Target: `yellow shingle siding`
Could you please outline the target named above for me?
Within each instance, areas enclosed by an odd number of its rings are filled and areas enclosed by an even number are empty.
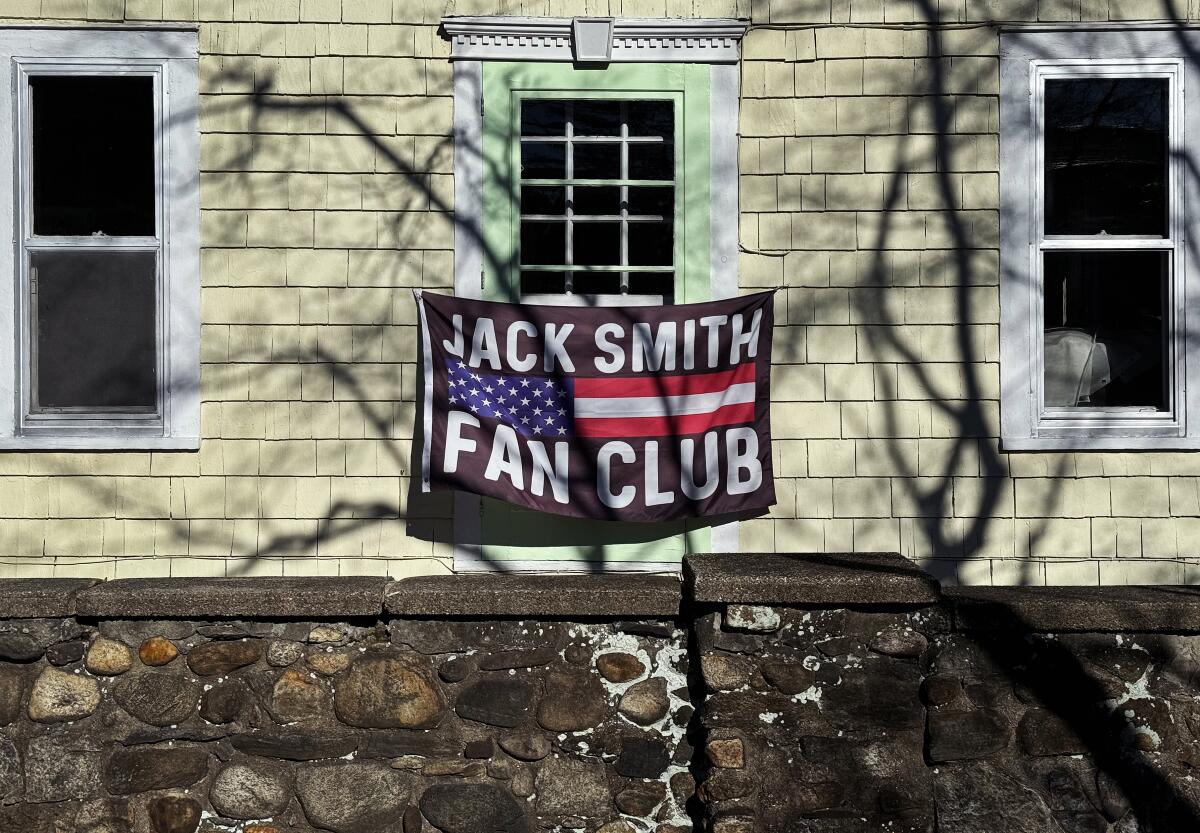
[[[1163,19],[1163,4],[1147,0],[956,0],[573,0],[441,2],[414,0],[6,0],[0,7],[3,22],[196,22],[201,32],[203,445],[196,454],[0,454],[0,575],[406,574],[450,569],[451,501],[411,498],[409,490],[416,381],[416,321],[410,288],[452,288],[453,202],[451,71],[437,23],[444,14],[485,14],[751,17],[755,26],[744,41],[740,127],[741,284],[745,290],[778,287],[773,419],[779,503],[768,515],[741,524],[745,550],[899,550],[962,582],[1174,582],[1200,579],[1200,454],[1002,454],[998,449],[998,22]]]

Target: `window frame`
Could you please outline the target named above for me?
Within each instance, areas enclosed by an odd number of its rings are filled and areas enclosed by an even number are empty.
[[[1200,297],[1187,249],[1195,230],[1187,209],[1195,204],[1195,187],[1184,175],[1181,153],[1188,136],[1200,136],[1196,128],[1196,96],[1195,67],[1184,59],[1176,33],[1157,31],[1125,33],[1093,31],[1003,33],[1001,53],[1001,443],[1005,451],[1200,448],[1200,379],[1192,379],[1200,366],[1197,345],[1196,312],[1188,309],[1187,299]],[[1168,82],[1168,237],[1160,238],[1129,236],[1045,235],[1044,92],[1048,78],[1165,78]],[[1167,379],[1170,385],[1168,410],[1153,412],[1119,408],[1046,408],[1044,404],[1044,255],[1049,252],[1090,252],[1169,251],[1170,272],[1165,309]]]
[[[106,450],[165,449],[194,450],[199,447],[199,141],[197,67],[198,39],[195,30],[34,29],[0,29],[0,60],[8,66],[10,95],[0,97],[0,192],[13,196],[0,202],[0,227],[11,230],[13,245],[0,250],[0,275],[12,275],[12,280],[0,279],[0,331],[7,328],[14,338],[0,340],[0,402],[12,402],[12,407],[0,407],[0,449],[45,450],[89,449]],[[154,80],[155,234],[151,237],[116,236],[100,238],[32,234],[31,78],[44,75],[149,76]],[[87,251],[156,251],[156,404],[154,412],[79,408],[33,410],[37,354],[29,254],[40,251]]]

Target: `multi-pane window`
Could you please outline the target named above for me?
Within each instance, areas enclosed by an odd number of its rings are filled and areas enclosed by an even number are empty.
[[[1074,73],[1043,77],[1043,223],[1039,248],[1044,310],[1044,369],[1043,402],[1046,415],[1073,415],[1078,411],[1153,413],[1171,411],[1173,394],[1170,375],[1171,283],[1175,242],[1171,227],[1170,136],[1171,106],[1169,77],[1088,76]]]
[[[1189,257],[1190,211],[1200,193],[1187,170],[1187,123],[1200,104],[1195,86],[1182,83],[1191,71],[1192,33],[1005,32],[1001,52],[1001,422],[1003,443],[1009,450],[1200,447],[1200,376],[1197,303],[1200,287]]]
[[[519,271],[522,296],[650,297],[667,302],[674,298],[676,193],[675,104],[672,100],[526,98],[521,102],[519,204],[520,210]]]
[[[26,175],[23,209],[26,221],[22,243],[27,278],[28,422],[101,415],[145,420],[159,414],[159,275],[162,249],[156,145],[158,73],[99,75],[67,73],[29,75],[26,106],[29,126],[23,156]]]
[[[13,140],[0,143],[0,231],[13,245],[0,248],[0,331],[9,335],[0,340],[0,449],[195,449],[199,442],[199,143],[196,33],[57,28],[0,30],[0,116],[0,130]]]

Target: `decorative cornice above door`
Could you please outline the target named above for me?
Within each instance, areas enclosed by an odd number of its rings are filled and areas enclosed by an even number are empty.
[[[442,31],[452,42],[451,60],[488,60],[582,62],[586,63],[653,62],[736,63],[739,57],[738,46],[749,25],[748,21],[737,19],[650,19],[499,17],[454,17],[442,19]],[[591,33],[604,26],[609,26],[611,47],[608,61],[591,51],[581,54],[577,34],[586,27]]]

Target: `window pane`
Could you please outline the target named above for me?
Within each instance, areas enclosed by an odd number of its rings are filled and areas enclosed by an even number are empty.
[[[1046,407],[1140,407],[1153,410],[1167,410],[1169,401],[1165,370],[1165,311],[1168,278],[1168,253],[1159,252],[1079,253],[1046,253],[1044,265],[1045,365],[1044,399]]]
[[[538,271],[521,271],[521,295],[540,294],[562,294],[565,290],[564,274],[560,272]]]
[[[566,204],[565,187],[561,186],[524,186],[521,190],[521,214],[549,214],[560,215],[564,213]]]
[[[620,222],[581,222],[574,225],[574,263],[580,265],[620,265]]]
[[[563,179],[566,175],[566,145],[561,143],[524,142],[521,146],[521,176],[526,179]]]
[[[565,136],[566,128],[566,103],[562,101],[532,100],[522,101],[521,128],[522,135],[529,136]]]
[[[671,101],[635,101],[628,104],[627,114],[629,135],[636,137],[663,137],[669,140],[673,139],[674,130],[673,105]]]
[[[573,275],[573,292],[579,294],[619,294],[621,289],[620,281],[622,273],[614,272],[578,272]]]
[[[664,222],[630,222],[629,227],[629,265],[640,266],[666,266],[673,264],[673,242],[672,225]]]
[[[673,218],[674,198],[674,187],[653,187],[631,186],[628,190],[628,210],[631,215],[654,216],[661,216],[665,219]]]
[[[1049,234],[1120,234],[1167,235],[1168,80],[1164,79],[1091,79],[1047,80],[1045,93],[1045,233]]]
[[[32,110],[33,233],[41,235],[155,235],[154,111],[152,79],[144,76],[34,76],[30,78]]]
[[[521,263],[535,265],[557,265],[566,263],[565,252],[566,241],[565,234],[565,222],[522,221],[521,226]]]
[[[574,160],[574,177],[578,179],[620,179],[620,145],[604,143],[573,144]]]
[[[156,336],[155,291],[156,253],[141,252],[35,252],[30,262],[36,278],[35,326],[37,403],[42,408],[70,407],[156,409]]]
[[[635,295],[655,295],[663,297],[663,303],[672,303],[674,298],[674,275],[670,273],[654,272],[656,273],[630,273],[629,277],[628,292]]]
[[[629,178],[647,180],[674,180],[673,146],[666,143],[652,143],[650,144],[629,144]]]
[[[574,112],[573,119],[575,136],[620,136],[620,105],[619,101],[593,100],[576,100],[574,104]]]
[[[616,186],[576,186],[574,190],[573,207],[574,213],[578,215],[618,215],[620,211],[620,188]]]

